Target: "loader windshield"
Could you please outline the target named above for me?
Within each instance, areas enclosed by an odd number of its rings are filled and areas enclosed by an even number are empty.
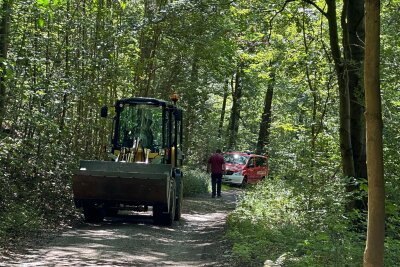
[[[162,107],[158,106],[137,104],[133,105],[129,104],[125,104],[121,110],[119,122],[119,130],[118,143],[121,147],[134,148],[139,145],[152,151],[157,151],[160,147],[162,143]]]

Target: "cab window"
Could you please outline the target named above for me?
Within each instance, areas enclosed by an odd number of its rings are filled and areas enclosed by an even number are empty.
[[[254,163],[254,159],[255,158],[251,157],[248,162],[247,165],[248,168],[254,168],[255,167]]]

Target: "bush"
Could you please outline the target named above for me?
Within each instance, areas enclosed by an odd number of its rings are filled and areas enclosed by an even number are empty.
[[[43,230],[55,229],[63,225],[63,223],[75,218],[75,209],[73,205],[71,182],[71,169],[76,168],[76,161],[71,153],[62,144],[58,144],[55,140],[53,144],[46,144],[42,143],[41,149],[43,153],[39,155],[32,147],[35,143],[23,139],[7,137],[0,140],[0,238],[0,247],[5,246],[7,242],[14,243],[18,242],[21,238],[26,238]]]
[[[198,169],[190,169],[188,168],[183,170],[184,178],[183,177],[184,184],[184,188],[183,193],[184,197],[193,196],[197,194],[207,193],[209,192],[210,184],[211,180],[210,175],[205,172]]]

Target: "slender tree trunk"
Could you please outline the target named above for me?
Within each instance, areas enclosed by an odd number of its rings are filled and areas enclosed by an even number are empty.
[[[135,72],[134,83],[137,91],[140,96],[148,96],[153,94],[152,84],[155,78],[156,63],[155,59],[157,50],[159,46],[162,30],[161,26],[159,24],[155,24],[151,22],[154,18],[156,13],[167,4],[167,0],[150,0],[144,2],[144,18],[150,23],[141,31],[139,39],[139,45],[140,51],[139,58],[135,67]]]
[[[308,63],[307,59],[305,64],[306,68],[306,78],[309,89],[312,93],[313,102],[312,109],[312,115],[311,136],[311,149],[312,157],[314,160],[315,153],[315,147],[317,136],[316,132],[317,118],[316,119],[317,113],[317,104],[318,100],[317,96],[317,92],[314,85],[313,84],[310,73],[310,68]],[[307,42],[306,27],[305,23],[306,19],[306,9],[304,8],[302,21],[303,31],[303,42],[306,56],[308,57],[309,53],[309,47]],[[311,162],[311,167],[314,167],[314,161],[313,159]]]
[[[241,64],[239,64],[239,65],[236,72],[234,86],[232,86],[232,105],[230,117],[230,121],[228,131],[229,132],[228,147],[229,150],[236,149],[236,142],[239,126],[240,113],[241,109],[242,86],[242,72],[243,72],[242,68],[243,68]]]
[[[264,106],[263,114],[262,114],[260,126],[259,130],[257,146],[256,151],[257,154],[262,154],[266,153],[270,143],[269,137],[270,135],[271,113],[273,94],[275,83],[275,70],[272,70],[268,84],[267,90],[265,95]],[[267,150],[266,148],[267,145]]]
[[[1,19],[0,24],[0,129],[2,129],[2,124],[4,117],[5,113],[7,92],[6,91],[6,79],[7,73],[6,75],[7,68],[5,62],[7,58],[9,42],[9,34],[10,20],[11,14],[12,0],[3,0],[2,6],[0,12]]]
[[[383,160],[383,153],[382,130],[383,126],[381,106],[379,64],[380,66],[380,0],[365,0],[366,27],[365,50],[365,58],[364,77],[366,105],[367,155],[368,187],[368,222],[366,248],[364,254],[364,267],[384,266],[384,261],[385,215],[384,167]]]
[[[196,123],[197,119],[196,108],[199,104],[199,100],[198,95],[192,92],[188,92],[187,97],[188,106],[186,111],[186,115],[184,117],[185,121],[186,137],[184,140],[184,153],[190,153],[192,138]],[[199,60],[198,55],[199,51],[197,46],[193,47],[193,52],[191,66],[190,81],[192,89],[196,89],[198,85],[199,77]]]
[[[75,60],[81,58],[90,58],[90,52],[86,51],[86,49],[78,49],[77,54],[74,58],[74,63],[77,74],[76,80],[78,84],[80,83],[84,83],[85,77],[89,75],[90,71],[87,65],[87,61],[83,60]],[[71,117],[75,119],[74,132],[82,132],[82,123],[85,119],[85,115],[83,113],[83,101],[82,97],[75,100],[77,102],[74,109],[71,109]],[[88,37],[87,30],[89,30],[83,26],[85,25],[79,25],[79,29],[77,39],[79,43],[78,47],[84,47],[84,45],[87,41]],[[80,135],[74,134],[72,143],[68,144],[70,150],[74,151],[78,151],[78,147],[81,147],[81,139]],[[85,17],[88,15],[86,11],[88,4],[87,6],[86,0],[80,1],[80,12],[83,17]]]
[[[226,80],[224,87],[223,101],[221,110],[221,114],[220,119],[218,131],[218,137],[221,138],[222,134],[223,125],[225,117],[226,107],[227,100],[228,94],[229,82],[230,81]]]
[[[65,76],[66,80],[68,80],[70,75],[70,47],[70,38],[69,27],[70,26],[66,25],[65,40]],[[65,124],[65,120],[68,104],[68,96],[67,92],[64,92],[63,95],[62,104],[62,108],[59,126],[61,133],[64,129]],[[67,0],[67,21],[69,21],[70,11],[70,4],[69,0]]]

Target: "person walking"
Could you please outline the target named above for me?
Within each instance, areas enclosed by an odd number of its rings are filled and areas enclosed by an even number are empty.
[[[212,198],[216,198],[214,196],[221,197],[221,188],[222,176],[225,170],[225,162],[220,149],[217,149],[215,153],[209,158],[208,163],[208,172],[212,171],[211,172],[212,186]]]

